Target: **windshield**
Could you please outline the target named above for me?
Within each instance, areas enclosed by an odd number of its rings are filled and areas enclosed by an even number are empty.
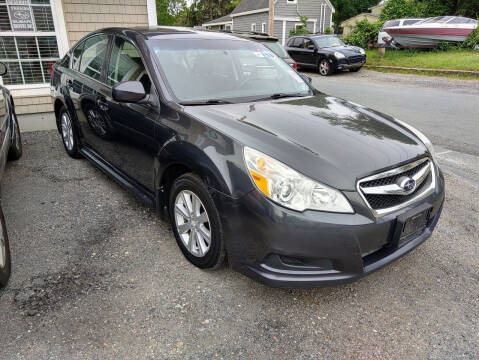
[[[162,71],[173,93],[180,102],[187,102],[221,100],[236,102],[258,99],[277,94],[287,94],[310,95],[311,91],[309,87],[301,77],[288,65],[271,51],[259,43],[240,40],[220,40],[190,39],[154,39],[148,40],[148,45],[156,56]]]
[[[313,38],[316,45],[320,48],[338,46],[345,46],[344,42],[340,39],[334,36],[331,36],[327,37],[321,37]]]
[[[269,48],[272,51],[280,57],[283,58],[289,58],[289,56],[286,51],[283,47],[279,42],[265,41],[266,42],[262,42],[262,44]]]

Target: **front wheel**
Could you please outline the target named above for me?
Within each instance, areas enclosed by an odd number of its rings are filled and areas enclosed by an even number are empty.
[[[188,173],[176,179],[170,191],[169,208],[171,222],[175,237],[180,248],[185,257],[193,264],[198,267],[203,269],[219,267],[223,262],[225,255],[223,235],[219,214],[212,198],[206,186],[200,178],[192,173]]]
[[[0,287],[6,286],[11,274],[11,267],[10,252],[9,243],[5,221],[2,209],[0,208],[0,268]]]
[[[328,76],[333,72],[332,67],[329,61],[330,60],[324,59],[320,61],[319,67],[319,71],[320,75],[324,76]]]

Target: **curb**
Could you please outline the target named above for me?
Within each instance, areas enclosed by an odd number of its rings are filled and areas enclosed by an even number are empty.
[[[369,65],[364,65],[364,68],[369,69],[374,69],[397,70],[402,70],[416,72],[427,72],[441,74],[449,74],[464,75],[479,76],[479,71],[454,70],[442,69],[433,69],[415,68],[401,67],[391,66]]]

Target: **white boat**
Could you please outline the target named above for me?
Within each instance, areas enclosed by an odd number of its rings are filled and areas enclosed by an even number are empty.
[[[384,31],[390,35],[395,41],[403,47],[435,47],[440,41],[457,42],[465,41],[470,34],[478,27],[478,21],[470,18],[451,16],[442,16],[440,17],[428,18],[416,23],[409,25],[404,25],[385,27]]]

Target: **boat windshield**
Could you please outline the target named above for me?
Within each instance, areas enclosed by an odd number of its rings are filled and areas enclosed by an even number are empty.
[[[470,18],[460,17],[453,17],[452,20],[449,21],[448,24],[475,24],[479,23],[475,20]]]

